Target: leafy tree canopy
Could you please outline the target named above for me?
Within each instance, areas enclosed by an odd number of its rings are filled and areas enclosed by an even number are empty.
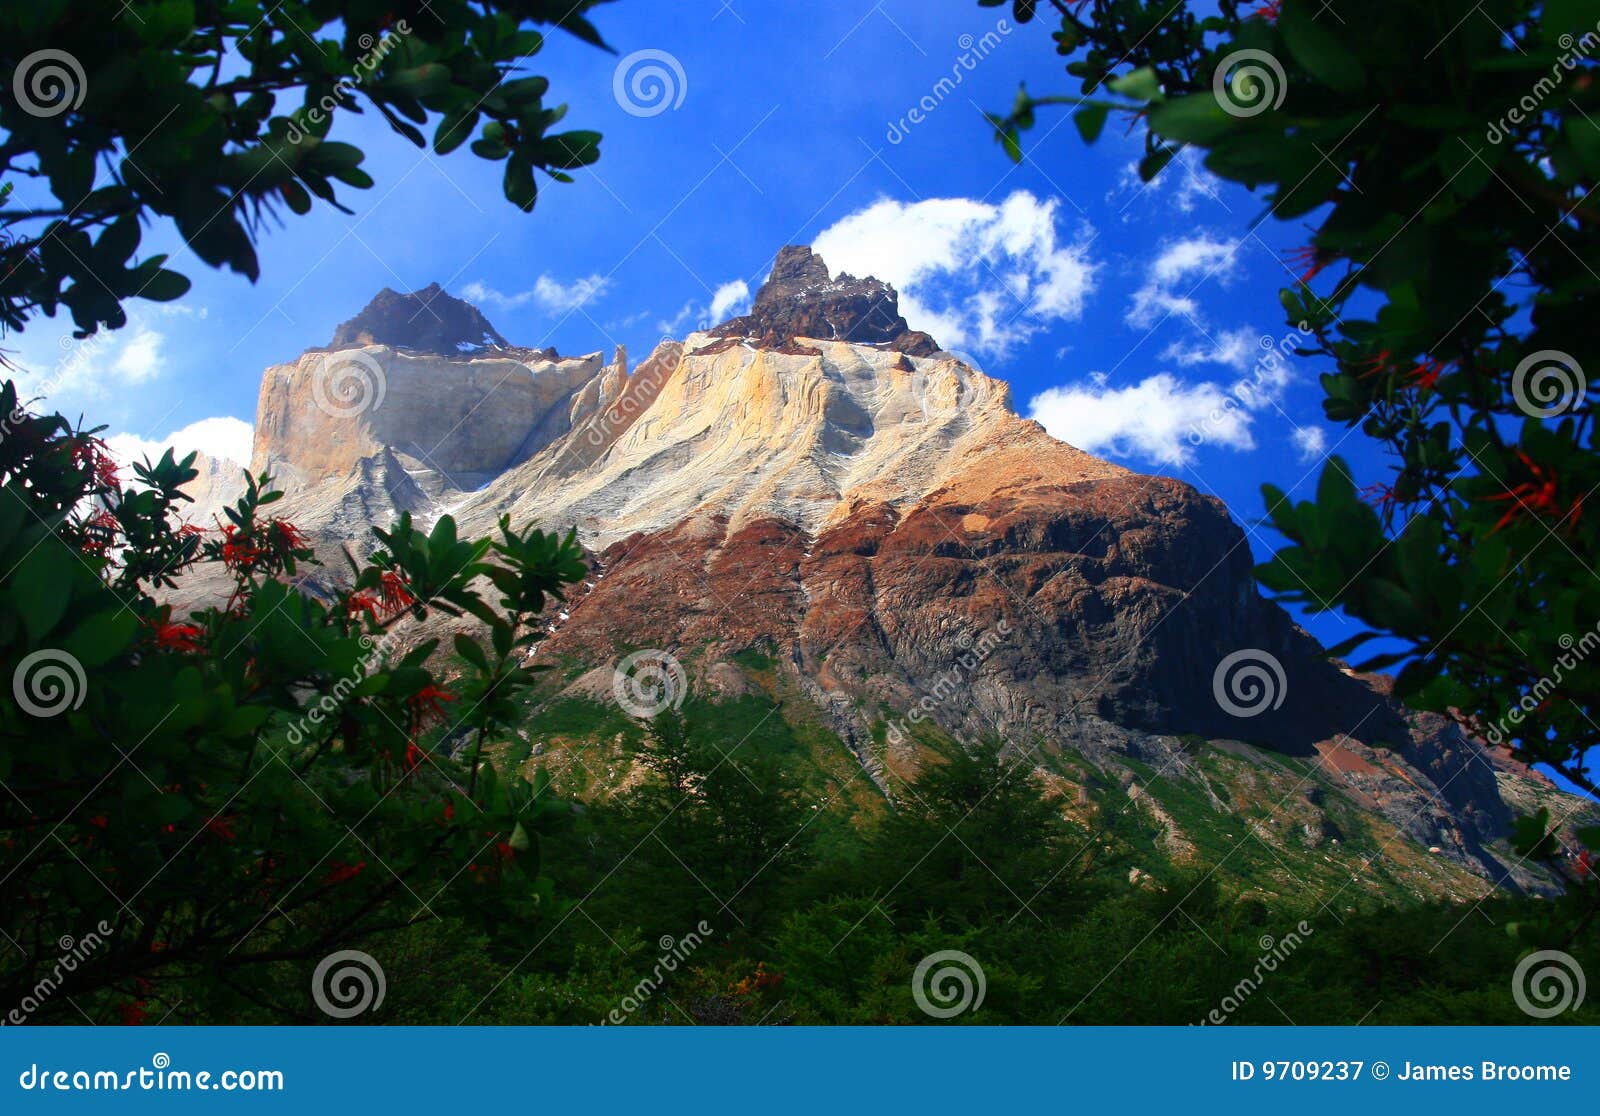
[[[1343,654],[1376,634],[1399,639],[1405,650],[1368,660],[1368,669],[1400,664],[1398,694],[1414,706],[1445,711],[1528,762],[1547,763],[1592,793],[1599,789],[1587,757],[1600,741],[1600,614],[1595,567],[1600,519],[1584,508],[1600,483],[1592,394],[1585,374],[1600,366],[1594,326],[1600,279],[1600,91],[1592,67],[1600,48],[1600,0],[1487,0],[1466,14],[1457,0],[1300,0],[1202,5],[1180,0],[1014,0],[1014,15],[1024,22],[1051,12],[1056,48],[1078,90],[1041,97],[1022,89],[1010,113],[990,118],[1013,160],[1040,112],[1066,105],[1082,138],[1094,142],[1113,112],[1144,122],[1146,180],[1191,146],[1213,174],[1262,194],[1266,216],[1313,225],[1309,243],[1285,268],[1293,280],[1280,296],[1290,323],[1313,339],[1299,353],[1320,363],[1327,418],[1357,429],[1383,447],[1393,466],[1388,481],[1359,490],[1345,462],[1331,458],[1313,499],[1295,503],[1272,485],[1264,489],[1270,520],[1290,543],[1257,572],[1266,585],[1313,610],[1343,609],[1371,630],[1334,651]]]
[[[303,216],[319,200],[343,210],[335,188],[371,188],[360,148],[327,138],[338,114],[373,109],[410,142],[444,155],[469,142],[475,156],[505,163],[504,194],[518,208],[531,211],[537,199],[536,171],[566,183],[570,171],[596,162],[600,135],[590,131],[556,131],[567,106],[545,104],[549,80],[523,71],[523,63],[544,46],[539,26],[555,27],[597,47],[605,45],[586,15],[605,0],[131,0],[119,6],[75,0],[41,0],[0,7],[0,329],[21,329],[33,314],[68,310],[80,336],[126,322],[122,302],[131,298],[173,300],[188,290],[188,279],[165,266],[166,256],[137,254],[144,227],[168,219],[203,262],[258,278],[255,243],[265,221],[285,210]]]

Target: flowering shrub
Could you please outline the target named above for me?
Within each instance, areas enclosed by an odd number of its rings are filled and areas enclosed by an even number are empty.
[[[126,485],[99,440],[57,416],[26,413],[12,384],[0,385],[0,408],[11,417],[0,453],[0,679],[16,697],[0,714],[0,927],[13,947],[0,962],[0,1002],[19,1001],[60,954],[57,943],[105,920],[107,944],[71,971],[36,1018],[138,1022],[203,1011],[220,1020],[239,1001],[312,1020],[305,979],[283,980],[283,967],[305,966],[354,941],[369,949],[389,931],[448,916],[495,934],[516,934],[551,912],[551,888],[539,871],[539,837],[567,813],[540,782],[504,779],[481,756],[519,709],[517,698],[537,668],[523,666],[541,609],[585,573],[576,540],[500,524],[497,538],[463,541],[447,516],[424,535],[403,516],[338,593],[319,597],[293,583],[315,554],[293,524],[270,513],[280,497],[266,477],[247,477],[247,491],[212,530],[179,520],[193,458],[142,463]],[[179,618],[160,594],[202,565],[225,570],[231,589],[214,605]],[[404,648],[404,625],[439,613],[476,618],[485,636],[457,635],[448,656],[432,638]]]

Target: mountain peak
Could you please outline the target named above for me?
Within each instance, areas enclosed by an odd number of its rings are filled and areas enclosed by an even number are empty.
[[[750,313],[709,330],[713,336],[751,338],[772,348],[791,349],[800,337],[884,346],[916,356],[932,356],[940,347],[927,333],[912,330],[899,312],[897,291],[890,285],[870,276],[862,280],[844,273],[833,276],[824,260],[808,246],[788,245],[779,251],[768,278],[756,295]]]
[[[334,349],[376,344],[442,354],[454,354],[492,348],[512,347],[476,307],[447,293],[437,282],[410,293],[401,293],[385,287],[354,317],[337,328],[328,347]]]

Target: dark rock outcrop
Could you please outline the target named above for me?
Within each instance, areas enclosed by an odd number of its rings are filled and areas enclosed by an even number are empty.
[[[521,359],[557,359],[555,349],[525,350],[512,346],[476,307],[445,292],[439,284],[433,283],[423,289],[405,294],[384,287],[358,315],[338,326],[327,348],[334,350],[376,344],[429,353],[451,355],[488,350],[500,350],[522,354]]]
[[[712,335],[730,338],[755,338],[760,345],[783,349],[801,337],[885,346],[916,356],[932,356],[940,347],[927,333],[911,330],[898,308],[898,295],[893,287],[874,278],[857,279],[845,273],[833,278],[825,262],[807,246],[787,246],[779,252],[770,275],[757,294],[750,313],[709,330]]]

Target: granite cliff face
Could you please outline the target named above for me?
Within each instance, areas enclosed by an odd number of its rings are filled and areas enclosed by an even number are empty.
[[[610,701],[613,665],[623,652],[647,646],[672,654],[697,694],[789,694],[835,739],[863,780],[890,801],[933,737],[1008,750],[1050,779],[1086,764],[1076,794],[1100,784],[1119,787],[1142,806],[1167,849],[1194,846],[1159,788],[1202,785],[1231,827],[1247,806],[1217,793],[1196,748],[1266,796],[1281,776],[1289,794],[1260,826],[1269,839],[1291,841],[1278,819],[1292,816],[1296,854],[1334,863],[1350,810],[1412,851],[1406,886],[1425,894],[1472,879],[1508,886],[1542,886],[1505,853],[1513,800],[1556,794],[1542,778],[1485,750],[1440,718],[1412,715],[1389,700],[1380,681],[1349,675],[1254,586],[1247,540],[1220,503],[1173,479],[1139,475],[1060,443],[1014,411],[1008,389],[907,327],[890,286],[830,274],[809,248],[785,248],[747,316],[660,346],[642,362],[511,348],[477,312],[433,288],[405,297],[386,291],[323,348],[265,372],[256,431],[255,468],[270,467],[288,493],[283,510],[322,547],[364,544],[369,527],[409,510],[426,525],[448,512],[469,532],[486,533],[501,514],[559,530],[574,524],[593,557],[595,576],[557,616],[536,654],[559,665],[557,690]],[[441,310],[437,321],[418,326],[422,305]]]

